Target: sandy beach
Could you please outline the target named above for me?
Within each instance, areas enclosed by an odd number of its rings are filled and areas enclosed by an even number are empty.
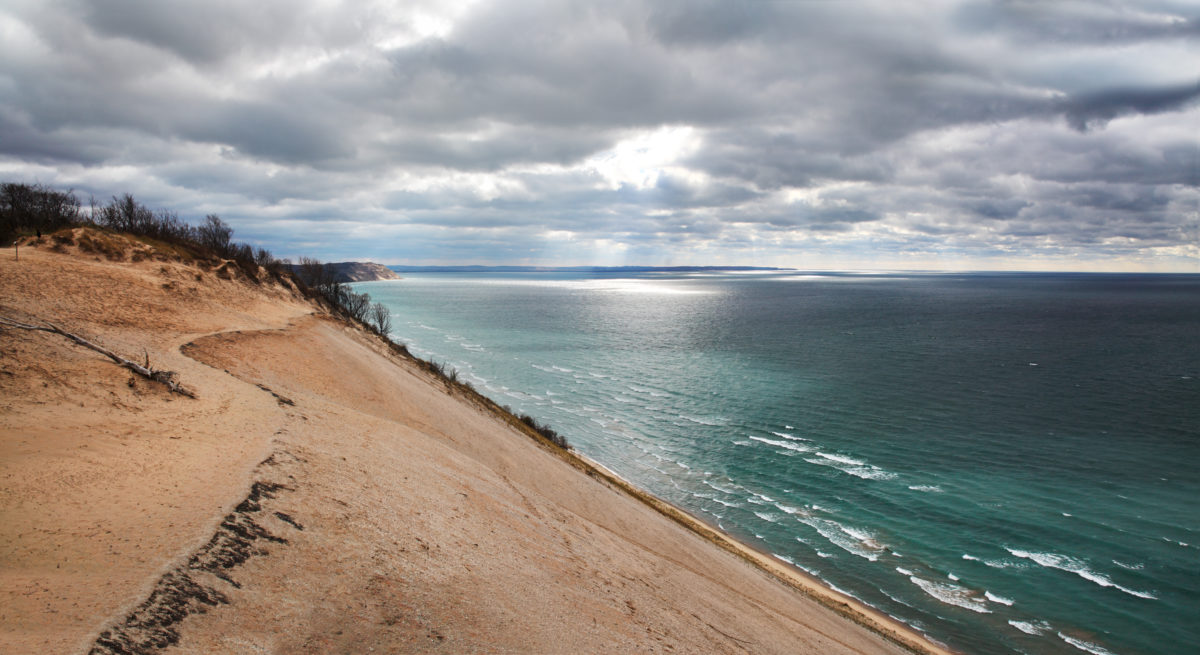
[[[288,285],[251,282],[234,269],[198,266],[115,236],[118,259],[44,242],[0,255],[0,316],[48,321],[134,359],[174,371],[196,399],[173,393],[56,334],[19,330],[0,331],[0,653],[410,653],[945,653],[918,634],[743,545],[584,460],[540,442],[485,401],[438,379],[365,331],[330,317]]]

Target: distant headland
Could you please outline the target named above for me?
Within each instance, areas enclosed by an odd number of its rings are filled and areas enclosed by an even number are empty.
[[[337,262],[325,264],[332,268],[335,277],[334,281],[340,283],[350,283],[381,280],[392,280],[401,279],[399,275],[391,269],[381,264],[370,262]]]

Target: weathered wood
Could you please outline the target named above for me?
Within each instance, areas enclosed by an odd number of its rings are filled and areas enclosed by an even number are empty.
[[[100,353],[121,366],[130,370],[143,377],[163,384],[172,392],[192,398],[196,398],[195,393],[176,382],[177,375],[174,371],[157,370],[150,367],[148,354],[146,358],[146,364],[142,365],[121,356],[106,348],[60,328],[46,321],[41,321],[40,325],[21,322],[4,316],[0,316],[0,328],[18,329],[49,332],[65,337],[77,344]]]

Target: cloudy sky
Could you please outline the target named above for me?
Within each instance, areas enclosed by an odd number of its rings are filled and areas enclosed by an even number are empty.
[[[121,192],[194,221],[215,212],[235,228],[237,238],[267,247],[278,255],[402,263],[589,264],[750,264],[816,268],[1160,270],[1200,271],[1200,3],[1176,1],[719,1],[407,2],[315,0],[0,0],[0,180],[45,183],[103,200]]]

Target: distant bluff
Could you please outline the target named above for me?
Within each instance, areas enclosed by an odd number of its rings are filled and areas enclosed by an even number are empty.
[[[333,268],[336,276],[336,281],[342,283],[349,283],[380,280],[389,280],[402,279],[395,272],[380,264],[369,262],[341,262],[326,264]]]

